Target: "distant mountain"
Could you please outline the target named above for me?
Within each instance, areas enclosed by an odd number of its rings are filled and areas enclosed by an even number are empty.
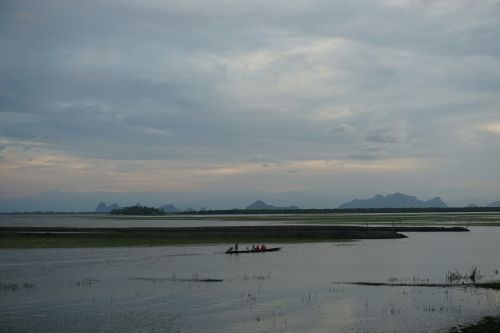
[[[179,212],[179,209],[177,208],[172,204],[167,204],[169,205],[164,205],[159,207],[160,210],[161,208],[164,212],[169,213],[175,213]]]
[[[500,201],[496,201],[494,202],[493,202],[486,206],[489,207],[500,207]]]
[[[261,200],[256,201],[245,208],[247,210],[293,210],[298,209],[300,208],[294,205],[285,207],[279,207],[267,204]]]
[[[378,194],[370,199],[355,199],[339,206],[340,209],[372,208],[431,208],[429,207],[438,208],[446,208],[447,206],[438,196],[430,200],[426,201],[419,200],[415,196],[411,196],[400,193],[395,193],[385,196]]]
[[[110,213],[112,210],[121,208],[115,203],[111,204],[112,205],[107,206],[105,202],[100,202],[94,211],[96,213]]]
[[[475,204],[469,204],[464,208],[478,208],[479,206]]]
[[[423,202],[423,207],[428,208],[426,207],[437,208],[447,208],[448,206],[444,203],[440,197],[434,197],[434,198],[427,201],[420,201]],[[416,199],[419,201],[421,200]]]

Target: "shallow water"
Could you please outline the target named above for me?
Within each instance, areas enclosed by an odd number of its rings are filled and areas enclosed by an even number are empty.
[[[500,315],[500,291],[456,287],[452,288],[361,286],[340,283],[359,281],[384,282],[431,282],[444,283],[447,272],[457,270],[464,273],[477,266],[486,280],[499,279],[500,261],[499,251],[500,227],[473,227],[469,233],[409,233],[407,239],[291,244],[283,244],[281,252],[234,255],[224,255],[225,245],[80,249],[44,249],[0,250],[0,331],[17,332],[84,332],[95,331],[118,332],[365,332],[419,332],[440,331],[456,325],[471,322],[485,315]],[[222,282],[199,282],[203,278],[222,279]]]
[[[142,216],[114,216],[103,214],[75,214],[71,215],[57,214],[0,214],[0,227],[62,227],[85,228],[119,228],[142,227],[187,227],[220,226],[255,225],[273,224],[275,222],[266,220],[262,221],[252,219],[243,221],[237,219],[237,217],[233,220],[222,219],[217,216],[204,217],[172,215],[154,217]]]
[[[0,227],[35,227],[40,226],[49,227],[108,228],[148,227],[192,227],[215,226],[259,225],[282,224],[344,224],[371,225],[384,224],[420,225],[424,224],[439,225],[473,225],[500,226],[500,214],[496,212],[464,213],[457,212],[455,213],[409,213],[387,214],[372,213],[360,214],[292,214],[218,215],[186,215],[146,216],[115,216],[103,214],[0,214]]]

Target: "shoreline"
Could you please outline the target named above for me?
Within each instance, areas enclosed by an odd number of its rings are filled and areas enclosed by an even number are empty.
[[[469,229],[457,227],[380,227],[309,225],[282,225],[278,226],[235,226],[213,227],[181,227],[161,228],[157,227],[145,228],[83,228],[61,227],[0,227],[0,248],[60,248],[93,247],[144,246],[180,245],[197,244],[230,244],[236,241],[243,243],[281,243],[339,241],[365,239],[393,239],[408,238],[400,232],[465,232]]]
[[[476,322],[471,324],[455,327],[450,328],[448,332],[451,333],[495,333],[500,332],[500,316],[485,316]]]

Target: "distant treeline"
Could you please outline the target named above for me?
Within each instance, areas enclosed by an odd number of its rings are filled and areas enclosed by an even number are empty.
[[[279,210],[274,209],[272,210],[268,209],[256,210],[239,209],[223,210],[211,210],[187,212],[181,212],[176,214],[189,215],[211,215],[234,214],[314,214],[337,213],[337,214],[360,213],[444,213],[448,212],[453,213],[465,212],[463,213],[482,212],[500,212],[500,207],[463,207],[461,208],[456,207],[452,208],[368,208],[346,209],[301,209]]]
[[[240,214],[244,215],[255,214],[318,214],[335,213],[339,214],[360,213],[447,213],[445,212],[454,213],[495,212],[500,212],[500,207],[469,207],[437,208],[370,208],[348,209],[299,209],[281,210],[271,209],[254,210],[240,209],[218,210],[208,210],[170,213],[166,212],[162,209],[137,205],[113,210],[110,214],[121,215],[163,215],[170,214],[193,215],[221,215],[225,214],[230,215]],[[67,212],[45,211],[33,211],[31,212],[2,212],[0,215],[50,215],[91,214],[104,214],[93,212]]]
[[[78,212],[74,212],[54,211],[28,211],[26,212],[0,212],[0,215],[75,215],[82,214],[80,215],[86,214],[84,215],[95,214],[100,214],[102,213],[90,212],[84,212],[86,211]]]
[[[117,209],[113,209],[110,213],[110,214],[115,215],[143,215],[154,216],[165,215],[165,211],[162,209],[151,207],[144,206],[137,204],[139,205],[125,207]]]

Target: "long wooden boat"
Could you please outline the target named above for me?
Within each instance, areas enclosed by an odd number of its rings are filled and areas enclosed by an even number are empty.
[[[280,247],[275,247],[273,248],[267,248],[264,250],[242,250],[237,250],[239,251],[233,250],[228,250],[224,253],[228,254],[232,254],[249,253],[254,253],[273,252],[278,251],[282,248]]]

